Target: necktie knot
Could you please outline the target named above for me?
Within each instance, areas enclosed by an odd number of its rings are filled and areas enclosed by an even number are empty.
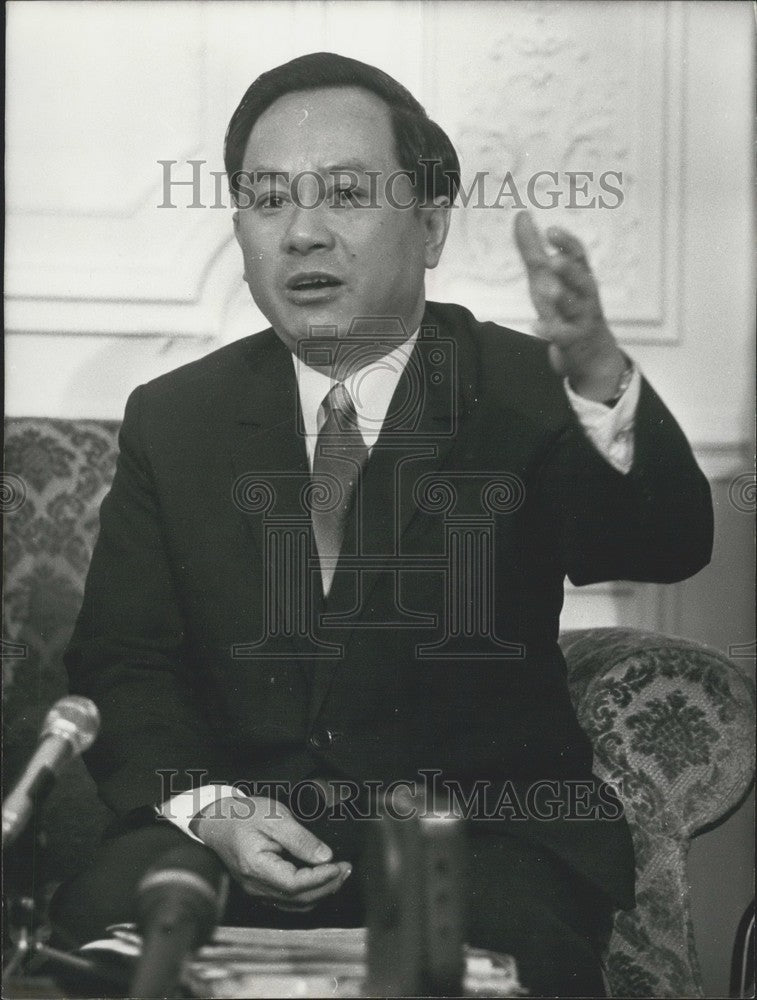
[[[355,405],[347,388],[343,382],[336,382],[326,395],[321,403],[322,419],[320,423],[319,438],[341,434],[353,434],[359,430]]]

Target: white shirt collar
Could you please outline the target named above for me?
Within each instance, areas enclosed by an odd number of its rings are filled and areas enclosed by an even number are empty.
[[[377,441],[393,395],[419,334],[417,329],[411,337],[385,356],[368,364],[345,379],[344,384],[351,397],[356,409],[358,426],[369,452]],[[319,427],[319,411],[322,401],[337,380],[304,364],[297,355],[292,355],[297,380],[308,453],[311,465]]]

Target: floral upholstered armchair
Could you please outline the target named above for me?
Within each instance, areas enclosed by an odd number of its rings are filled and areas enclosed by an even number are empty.
[[[750,682],[725,656],[692,642],[626,629],[592,629],[563,635],[572,695],[581,722],[594,744],[597,774],[619,786],[634,837],[637,867],[637,909],[617,916],[605,964],[611,995],[633,997],[702,996],[701,983],[694,946],[685,869],[688,841],[701,829],[715,825],[744,795],[752,780],[754,703]],[[6,536],[6,591],[3,628],[6,773],[11,779],[31,751],[46,710],[67,688],[61,658],[73,626],[98,525],[97,511],[115,470],[118,425],[112,422],[17,419],[8,422],[2,498]],[[110,818],[81,762],[72,764],[46,803],[41,822],[48,837],[40,879],[53,884],[85,862]]]
[[[581,723],[593,743],[596,774],[619,786],[633,837],[636,856],[636,909],[616,915],[605,966],[611,996],[627,997],[699,997],[703,995],[690,912],[686,862],[689,841],[698,832],[717,824],[745,795],[754,776],[754,694],[751,682],[727,657],[698,643],[635,630],[603,628],[568,632],[560,640],[568,663],[571,694]]]

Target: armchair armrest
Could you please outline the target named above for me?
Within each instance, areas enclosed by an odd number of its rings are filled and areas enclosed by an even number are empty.
[[[754,688],[749,679],[722,654],[695,642],[631,629],[605,628],[568,632],[560,638],[568,666],[568,680],[577,715],[594,748],[596,774],[617,785],[631,829],[636,853],[637,908],[617,915],[605,969],[613,996],[703,996],[693,937],[685,865],[690,837],[722,821],[747,793],[754,776]]]

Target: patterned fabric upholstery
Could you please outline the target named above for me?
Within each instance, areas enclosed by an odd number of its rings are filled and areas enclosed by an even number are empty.
[[[33,749],[47,709],[68,690],[62,659],[81,601],[84,581],[98,528],[98,509],[114,475],[119,424],[90,421],[19,419],[7,422],[2,499],[5,542],[5,595],[3,611],[4,752],[6,783],[13,779]],[[87,861],[111,815],[97,796],[94,784],[81,760],[73,762],[46,801],[42,819],[48,850],[41,852],[42,871],[36,876],[42,880],[67,876]]]
[[[751,681],[722,654],[692,642],[628,629],[593,629],[564,634],[561,643],[568,661],[571,692],[581,723],[595,747],[595,772],[619,786],[634,838],[637,874],[637,909],[617,915],[610,943],[606,972],[613,997],[699,997],[703,995],[689,908],[686,857],[690,838],[725,816],[746,794],[754,773],[754,695]]]
[[[685,864],[689,838],[725,815],[744,796],[753,775],[753,694],[748,681],[726,657],[695,643],[626,629],[596,629],[565,634],[561,641],[567,657],[572,696],[581,722],[595,745],[597,774],[619,785],[631,824],[637,855],[637,909],[617,916],[607,959],[607,975],[613,996],[703,996],[690,920]],[[114,472],[118,425],[112,422],[18,419],[8,421],[2,497],[6,539],[6,590],[3,627],[3,657],[6,775],[11,779],[33,749],[44,713],[67,688],[61,658],[73,626],[98,526],[97,511]],[[41,820],[49,843],[41,879],[58,880],[85,864],[110,817],[83,765],[78,761],[67,770],[48,801]]]

